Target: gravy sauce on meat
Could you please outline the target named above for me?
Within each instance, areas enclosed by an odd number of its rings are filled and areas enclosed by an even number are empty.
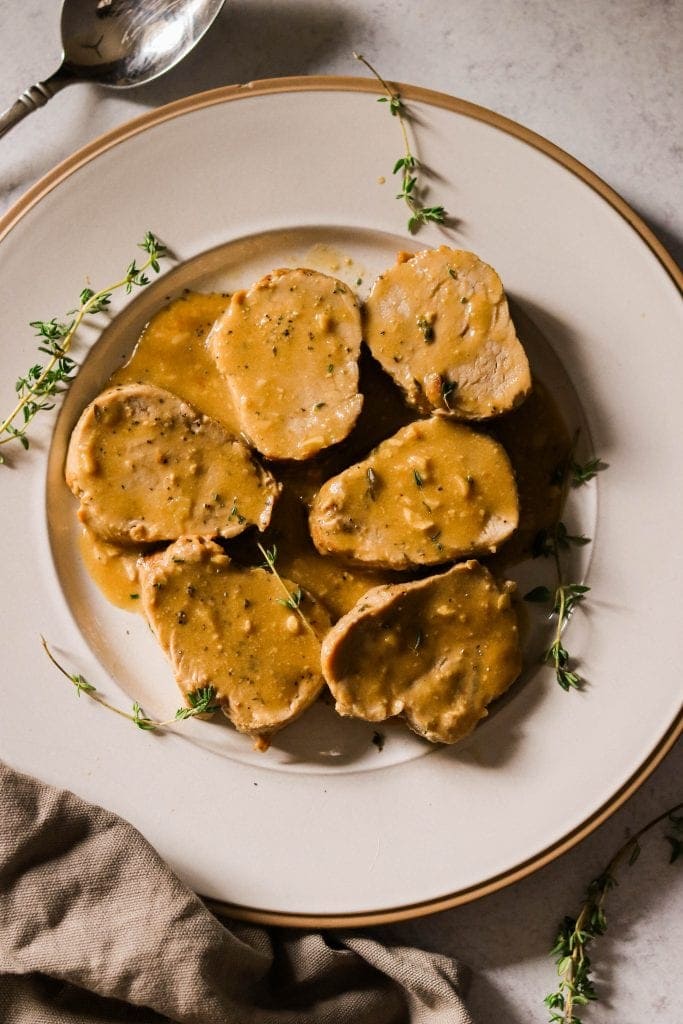
[[[334,620],[349,611],[368,588],[397,580],[394,571],[359,567],[316,552],[306,525],[309,505],[320,486],[351,463],[365,458],[370,449],[419,415],[404,404],[397,389],[367,354],[361,360],[361,388],[365,396],[365,404],[355,428],[344,442],[305,463],[279,465],[275,474],[284,486],[262,544],[278,544],[278,564],[284,574],[295,580],[325,604]],[[227,297],[190,292],[158,311],[142,333],[131,359],[111,377],[110,385],[146,381],[174,391],[233,431],[237,428],[223,382],[218,380],[213,359],[207,354],[205,341],[214,319],[226,308]],[[534,390],[522,406],[491,423],[491,433],[505,446],[515,471],[520,503],[519,528],[492,561],[506,567],[529,557],[534,536],[557,520],[562,493],[557,478],[571,447],[570,438],[552,398],[539,381],[534,381]],[[135,559],[144,550],[102,542],[84,528],[80,538],[81,551],[90,575],[111,603],[131,611],[141,611],[140,599],[129,596],[138,592],[135,576]],[[254,538],[246,537],[228,543],[236,557],[255,565],[261,560]]]
[[[308,528],[308,484],[302,482],[300,474],[290,470],[283,475],[283,492],[277,503],[271,525],[263,538],[248,536],[237,538],[227,546],[235,558],[243,560],[249,564],[257,564],[262,558],[255,543],[260,540],[264,547],[276,545],[278,571],[296,581],[326,607],[333,622],[350,609],[368,589],[394,579],[394,573],[347,564],[337,559],[322,556],[313,545]]]
[[[365,460],[352,466],[325,483],[313,501],[310,518],[311,535],[319,552],[340,554],[353,561],[398,570],[425,565],[436,565],[474,554],[490,554],[514,532],[518,521],[518,506],[515,482],[510,462],[502,446],[488,436],[439,416],[413,422],[380,444]]]
[[[65,473],[67,483],[80,502],[78,518],[103,540],[125,544],[150,543],[172,540],[183,534],[232,537],[253,524],[263,531],[267,526],[280,488],[273,476],[258,463],[244,443],[227,432],[223,426],[168,391],[148,383],[123,385],[105,390],[86,407],[72,433],[67,454]]]
[[[339,280],[309,269],[275,270],[246,290],[235,292],[225,313],[216,323],[207,343],[232,399],[239,418],[242,433],[250,439],[256,449],[267,458],[305,460],[348,436],[360,412],[364,398],[358,391],[358,362],[361,340],[361,324],[358,300],[352,290]]]
[[[515,585],[501,582],[508,566],[527,558],[560,514],[570,439],[547,391],[531,381],[526,354],[517,337],[498,274],[474,254],[445,248],[399,258],[377,281],[365,310],[366,346],[362,353],[359,299],[348,285],[311,269],[276,270],[234,295],[186,293],[159,311],[145,328],[130,359],[84,412],[72,436],[65,477],[81,502],[82,552],[90,573],[112,603],[145,614],[186,697],[208,685],[232,724],[266,750],[272,735],[311,705],[327,679],[339,713],[374,721],[400,714],[414,731],[433,742],[451,743],[468,733],[522,669],[518,616],[509,596]],[[477,555],[481,560],[446,564]]]
[[[250,734],[261,748],[267,747],[270,735],[291,722],[317,698],[323,685],[320,664],[320,641],[330,625],[326,611],[291,581],[277,578],[264,568],[245,568],[234,564],[217,543],[198,537],[183,537],[159,554],[141,559],[139,570],[141,601],[148,621],[172,665],[177,684],[185,695],[207,686],[215,687],[217,703],[239,731]],[[300,613],[284,605],[283,584],[290,594],[297,594]]]
[[[139,596],[137,561],[144,552],[142,546],[123,546],[104,541],[83,525],[79,537],[79,547],[82,559],[89,574],[105,597],[114,605],[127,611],[140,612],[141,608]]]
[[[507,584],[499,587],[487,569],[474,560],[458,564],[445,573],[415,582],[374,588],[328,632],[322,647],[322,668],[340,714],[376,722],[402,714],[414,731],[434,742],[452,743],[471,731],[485,714],[488,703],[503,693],[519,675],[522,663],[517,621]]]
[[[216,373],[215,363],[207,347],[207,337],[216,320],[229,305],[229,296],[217,293],[186,292],[183,296],[170,302],[154,315],[142,332],[131,358],[111,376],[109,384],[150,383],[174,393],[219,422],[233,435],[239,436],[240,430],[239,421],[223,382]]]
[[[364,336],[372,353],[402,389],[409,403],[425,413],[435,409],[459,419],[472,420],[488,419],[518,406],[532,387],[527,356],[516,335],[501,281],[495,270],[472,253],[443,247],[414,254],[400,253],[396,264],[379,276],[365,305]]]

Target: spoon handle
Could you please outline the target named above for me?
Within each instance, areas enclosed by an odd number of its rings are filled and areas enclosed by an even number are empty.
[[[29,114],[46,104],[51,97],[68,83],[69,79],[60,74],[60,69],[43,82],[36,83],[25,90],[17,100],[0,115],[0,138],[20,121]]]

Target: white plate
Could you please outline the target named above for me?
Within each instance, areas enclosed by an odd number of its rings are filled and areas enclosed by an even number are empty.
[[[127,351],[152,310],[181,287],[246,284],[273,266],[303,262],[329,268],[333,252],[351,260],[338,274],[369,283],[401,247],[412,246],[390,171],[401,147],[397,123],[373,97],[374,84],[342,79],[293,79],[207,93],[154,112],[94,143],[46,177],[1,221],[3,408],[12,400],[12,383],[34,360],[29,320],[64,314],[89,278],[96,286],[117,278],[147,227],[171,245],[179,263],[124,310],[101,336],[93,325],[79,337],[79,359],[93,348],[59,415],[36,421],[31,451],[0,471],[4,678],[0,755],[15,766],[113,809],[137,825],[191,886],[255,919],[317,923],[387,920],[453,905],[504,884],[549,860],[594,827],[646,777],[680,731],[680,550],[675,533],[683,498],[679,466],[683,416],[677,394],[683,318],[671,261],[633,213],[589,172],[536,136],[482,109],[425,90],[403,88],[415,116],[416,149],[423,163],[439,172],[432,195],[459,221],[455,230],[424,229],[416,240],[421,248],[446,242],[475,251],[498,269],[524,323],[533,362],[611,469],[573,497],[572,522],[596,539],[575,571],[586,571],[592,589],[590,603],[570,623],[571,647],[591,683],[584,693],[563,693],[548,670],[533,667],[474,735],[453,749],[434,749],[394,727],[381,754],[363,723],[339,722],[325,708],[313,709],[264,756],[227,728],[191,721],[179,736],[149,736],[73,693],[46,661],[37,638],[43,632],[63,657],[122,705],[137,696],[149,712],[177,706],[169,670],[140,619],[110,607],[85,575],[77,555],[72,501],[61,480],[65,440],[77,414]]]

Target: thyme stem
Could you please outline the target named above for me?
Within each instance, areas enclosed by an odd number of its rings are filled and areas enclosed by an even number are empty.
[[[136,725],[140,729],[147,731],[168,730],[179,722],[203,713],[212,714],[221,707],[215,703],[216,693],[215,688],[210,686],[187,694],[189,706],[178,709],[173,718],[161,721],[147,717],[138,702],[134,702],[132,714],[112,704],[98,692],[96,688],[79,673],[71,673],[56,659],[44,637],[40,635],[40,640],[44,651],[49,659],[59,672],[74,685],[79,697],[82,692],[101,706]]]
[[[410,213],[408,229],[412,235],[424,224],[431,222],[443,224],[447,215],[444,206],[434,206],[428,207],[422,204],[419,197],[420,189],[417,174],[421,164],[412,152],[406,121],[406,109],[400,94],[392,88],[369,61],[362,55],[354,52],[353,57],[367,68],[380,84],[385,94],[379,101],[388,103],[390,112],[393,116],[397,117],[402,135],[404,153],[396,162],[393,169],[394,174],[401,172],[401,190],[395,198],[405,201]]]
[[[296,601],[275,566],[276,557],[273,552],[275,549],[269,550],[265,549],[260,542],[256,545],[264,558],[264,566],[275,578],[286,597],[284,604],[298,615],[306,629],[317,639],[317,635],[313,627],[303,612],[300,607],[300,598]]]
[[[412,153],[405,119],[402,112],[405,108],[399,93],[394,91],[371,63],[363,56],[363,55],[353,52],[354,58],[365,65],[382,86],[385,92],[392,111],[397,116],[402,134],[405,154],[411,162],[417,165],[416,159]],[[406,170],[404,167],[404,179]]]
[[[545,586],[536,587],[524,596],[527,601],[544,603],[551,602],[551,616],[556,615],[556,625],[553,642],[543,655],[542,662],[553,666],[558,684],[566,691],[583,688],[584,680],[574,671],[569,653],[562,643],[562,633],[576,605],[584,600],[590,588],[582,584],[566,583],[561,552],[575,545],[581,546],[590,542],[590,538],[570,534],[562,520],[558,518],[550,529],[542,529],[535,539],[532,552],[533,556],[552,556],[555,570],[555,586],[553,590]],[[559,509],[563,510],[570,487],[580,487],[607,466],[595,457],[582,467],[573,459],[579,434],[574,437],[567,460],[562,469]]]
[[[129,264],[125,276],[108,286],[95,292],[88,288],[82,291],[78,308],[73,311],[73,319],[64,325],[56,320],[31,322],[42,342],[38,349],[51,357],[45,366],[34,366],[16,384],[18,399],[13,409],[0,423],[0,446],[18,440],[26,450],[29,446],[27,427],[38,412],[52,408],[53,404],[48,400],[59,393],[58,384],[70,384],[77,365],[68,357],[74,337],[87,314],[101,312],[109,305],[112,293],[122,288],[129,292],[136,286],[142,287],[150,282],[144,272],[151,268],[157,274],[160,269],[159,260],[166,255],[166,248],[148,231],[139,246],[149,254],[147,258],[139,268],[135,260]],[[23,412],[23,424],[20,428],[15,425],[15,420]]]
[[[586,950],[592,941],[606,932],[607,924],[604,907],[608,892],[618,884],[616,874],[625,861],[628,866],[634,865],[640,852],[640,840],[664,820],[668,819],[676,831],[683,831],[683,817],[676,817],[677,813],[683,811],[683,801],[657,815],[627,840],[616,852],[602,873],[590,882],[578,916],[574,919],[566,917],[561,924],[551,955],[556,956],[557,973],[560,979],[558,990],[544,998],[545,1005],[551,1011],[550,1024],[581,1024],[580,1018],[576,1016],[575,1009],[597,999],[591,976],[591,962]],[[683,841],[674,837],[666,836],[673,848],[671,861],[676,860],[683,849]]]

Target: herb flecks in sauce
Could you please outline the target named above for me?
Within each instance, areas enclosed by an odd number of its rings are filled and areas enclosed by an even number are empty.
[[[246,292],[236,292],[223,316],[218,319],[206,342],[217,372],[237,414],[240,432],[249,437],[255,449],[267,458],[306,461],[319,452],[344,439],[351,431],[364,401],[358,390],[358,363],[361,341],[361,323],[358,299],[349,287],[330,276],[305,268],[277,269],[253,284]]]
[[[325,481],[312,502],[309,523],[313,540],[320,554],[333,554],[358,564],[402,570],[446,562],[476,554],[489,555],[513,533],[518,523],[517,493],[512,470],[503,448],[492,439],[442,416],[413,422],[382,442],[362,461]],[[368,492],[368,470],[383,484]],[[477,487],[469,482],[476,475]]]
[[[217,421],[236,437],[240,435],[239,420],[206,346],[207,335],[214,323],[226,309],[229,301],[224,294],[189,292],[167,304],[154,315],[144,329],[128,362],[113,374],[109,384],[150,383],[170,391]]]
[[[225,430],[222,424],[202,414],[172,393],[148,383],[110,388],[100,394],[82,413],[70,437],[65,470],[66,482],[80,501],[78,518],[103,540],[123,544],[134,544],[170,541],[182,535],[234,537],[250,524],[266,529],[280,488],[273,476],[258,463],[249,447]],[[221,494],[239,494],[241,509],[228,507]]]
[[[401,389],[408,403],[426,414],[437,410],[463,420],[482,421],[508,412],[520,405],[532,389],[527,356],[516,332],[501,279],[495,270],[473,253],[443,246],[415,253],[398,252],[395,264],[378,277],[365,304],[364,338],[373,356]]]
[[[507,583],[499,587],[487,569],[476,561],[457,564],[444,573],[413,582],[370,590],[356,608],[340,620],[327,635],[322,646],[322,668],[340,714],[377,722],[402,714],[414,731],[433,742],[452,743],[471,731],[486,712],[486,705],[506,690],[518,676],[521,666],[518,626]]]
[[[295,581],[279,587],[282,598],[275,594],[272,601],[287,610],[283,620],[301,634],[300,605],[313,609],[305,604],[309,594],[327,604],[336,619],[375,584],[396,581],[385,569],[359,568],[314,551],[306,526],[306,507],[323,481],[363,456],[373,444],[380,443],[417,414],[401,402],[397,390],[367,356],[363,361],[377,378],[378,389],[367,379],[358,390],[365,395],[366,412],[343,443],[303,463],[278,464],[276,471],[285,488],[275,509],[273,521],[263,539],[264,566],[277,578]],[[444,475],[420,461],[407,464],[401,475],[403,489],[427,523],[423,542],[431,560],[447,560],[444,543],[447,538],[437,515]],[[189,329],[172,358],[179,386],[183,377],[194,387],[195,361],[183,358],[183,343],[196,343],[201,353],[211,322],[211,309],[201,318],[198,311],[203,302],[215,302],[218,317],[226,298],[187,294],[174,308]],[[372,463],[362,471],[365,506],[383,502],[391,474],[378,473]],[[150,356],[147,343],[156,332],[153,320],[133,359],[139,369],[144,363],[152,381],[159,368],[156,356]],[[246,535],[225,545],[227,550],[251,566],[256,563],[256,537]],[[486,486],[480,483],[480,473],[469,465],[463,468],[462,491],[469,498],[480,498]],[[240,495],[230,491],[214,494],[211,500],[223,505],[236,522],[242,514]],[[413,660],[422,655],[426,633],[413,629],[405,644]],[[320,371],[322,378],[335,371],[334,363],[322,361]],[[164,350],[163,334],[172,326],[168,323],[154,341],[160,353]],[[312,390],[306,408],[315,410],[320,396]],[[456,389],[456,383],[440,382],[448,398]],[[127,602],[133,602],[131,581],[125,583]],[[185,633],[189,627],[188,619],[182,624],[176,619],[176,626]],[[203,381],[197,382],[197,394],[208,391]],[[228,401],[224,405],[229,419],[234,415]],[[533,437],[539,424],[536,420],[528,432]],[[132,365],[119,373],[137,374]],[[525,407],[503,419],[514,420]],[[423,349],[426,339],[418,327]],[[387,400],[376,401],[386,390]],[[284,319],[279,330],[289,330]],[[212,362],[209,358],[206,368],[210,374]],[[204,411],[201,399],[196,407]],[[275,558],[280,558],[275,573]]]

